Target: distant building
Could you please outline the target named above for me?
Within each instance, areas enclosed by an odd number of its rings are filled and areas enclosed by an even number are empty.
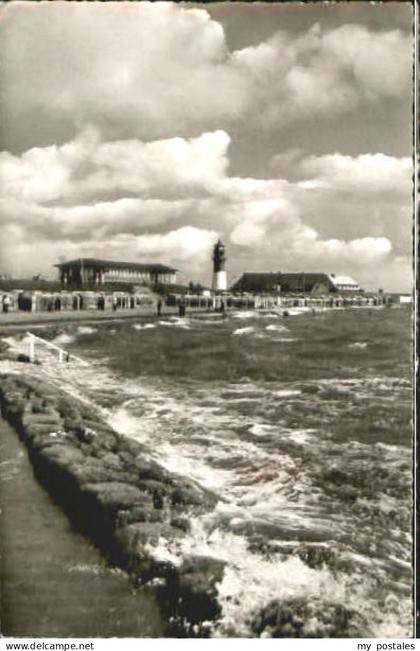
[[[115,283],[140,284],[176,284],[176,269],[160,264],[144,264],[127,262],[109,261],[90,258],[80,258],[75,260],[63,262],[55,265],[59,271],[60,282],[65,285],[103,285]]]
[[[226,256],[225,252],[225,248],[222,242],[219,239],[214,247],[212,259],[213,259],[213,278],[212,287],[213,291],[218,292],[227,290],[227,278],[225,268]]]
[[[319,273],[309,273],[305,272],[297,273],[283,273],[279,272],[269,273],[262,272],[258,273],[247,272],[242,275],[231,288],[232,291],[240,292],[259,293],[301,293],[324,294],[335,292],[343,293],[348,292],[358,292],[362,291],[358,283],[349,276],[342,276],[333,274]]]

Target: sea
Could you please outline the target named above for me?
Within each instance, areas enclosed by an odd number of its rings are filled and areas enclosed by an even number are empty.
[[[147,445],[156,460],[170,470],[197,481],[220,496],[215,509],[194,519],[189,535],[174,547],[162,540],[155,555],[177,561],[192,553],[223,559],[226,565],[223,581],[217,586],[221,615],[217,623],[209,623],[210,637],[252,637],[258,634],[258,614],[272,602],[299,612],[302,636],[329,634],[333,629],[325,612],[351,612],[355,623],[352,635],[362,637],[407,637],[413,634],[412,556],[413,482],[413,360],[412,313],[408,307],[395,308],[371,307],[288,313],[241,311],[231,312],[224,318],[211,312],[96,324],[53,325],[36,332],[89,361],[88,367],[50,365],[48,372],[70,392],[96,405],[113,428]]]

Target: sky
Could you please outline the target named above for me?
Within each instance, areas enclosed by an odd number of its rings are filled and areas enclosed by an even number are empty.
[[[39,273],[53,278],[55,262],[83,257],[170,264],[178,269],[180,280],[211,284],[211,251],[219,236],[226,245],[229,285],[245,271],[322,271],[353,276],[365,289],[410,290],[412,283],[412,4],[403,2],[378,4],[360,2],[288,4],[129,2],[17,2],[0,4],[0,272],[22,277]]]

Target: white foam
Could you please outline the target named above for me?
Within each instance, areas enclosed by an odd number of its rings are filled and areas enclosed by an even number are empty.
[[[136,330],[140,330],[153,329],[156,327],[155,324],[149,323],[144,324],[140,324],[137,323],[132,325],[132,327]]]
[[[215,325],[222,325],[224,321],[220,318],[214,319],[203,319],[199,318],[201,319],[194,319],[192,320],[196,323],[210,325],[214,326]]]
[[[279,390],[274,391],[274,395],[281,398],[293,397],[299,395],[303,394],[301,390],[291,389],[281,389]]]
[[[353,343],[348,345],[349,348],[356,349],[363,349],[367,348],[368,345],[367,342],[355,342]]]
[[[310,443],[313,439],[313,434],[317,430],[297,430],[290,432],[289,438],[295,443],[302,445],[306,445]]]
[[[13,350],[17,350],[21,351],[23,350],[23,346],[27,345],[29,341],[29,337],[25,336],[20,338],[11,336],[7,336],[9,337],[2,337],[2,340],[6,342]]]
[[[181,318],[173,317],[172,318],[171,320],[162,320],[158,321],[159,325],[161,325],[167,327],[178,327],[184,329],[190,329],[190,320],[185,318]]]
[[[255,328],[253,326],[249,326],[247,327],[239,328],[235,330],[234,331],[232,334],[238,336],[246,335],[255,332]]]
[[[241,319],[245,319],[256,318],[258,314],[254,311],[247,310],[249,311],[244,311],[232,312],[231,315],[234,318]]]
[[[275,428],[271,425],[263,423],[254,423],[250,429],[249,432],[255,436],[260,437],[262,436],[265,437],[269,434],[272,434],[275,430]]]
[[[97,332],[97,328],[96,328],[89,326],[79,326],[77,329],[78,333],[83,335],[86,334],[92,334],[96,332]]]
[[[269,331],[278,332],[289,332],[289,329],[285,326],[277,324],[269,324],[271,325],[267,325],[265,329]]]
[[[66,333],[62,333],[53,339],[52,342],[53,343],[60,346],[62,345],[66,345],[74,343],[75,339],[75,337]]]
[[[245,538],[229,531],[211,528],[211,521],[203,517],[193,521],[192,536],[185,539],[182,546],[184,554],[198,554],[222,560],[227,563],[222,581],[217,587],[219,601],[222,607],[222,616],[213,633],[213,637],[231,635],[238,637],[253,635],[249,627],[252,616],[271,601],[300,597],[307,599],[317,598],[321,595],[328,595],[329,600],[344,603],[346,598],[344,587],[339,584],[327,569],[311,569],[294,555],[282,562],[277,559],[269,560],[250,552]]]

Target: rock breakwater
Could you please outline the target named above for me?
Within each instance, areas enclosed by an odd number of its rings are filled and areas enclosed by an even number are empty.
[[[207,628],[204,623],[217,618],[220,612],[216,585],[223,579],[224,563],[214,558],[177,554],[183,538],[188,535],[191,519],[214,508],[218,497],[195,482],[170,472],[150,458],[150,451],[142,444],[117,433],[103,420],[95,408],[68,395],[54,385],[29,375],[0,374],[0,399],[2,414],[15,428],[26,445],[37,478],[67,513],[73,526],[91,538],[112,563],[125,569],[136,584],[151,583],[156,585],[157,598],[168,619],[168,635],[206,635]]]

